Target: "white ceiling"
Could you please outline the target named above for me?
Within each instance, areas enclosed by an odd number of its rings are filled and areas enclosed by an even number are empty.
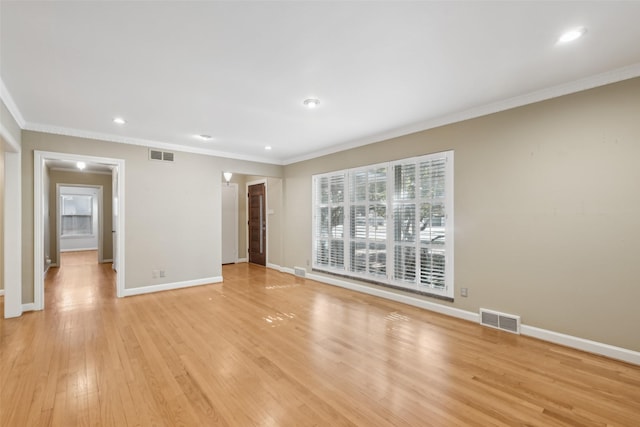
[[[234,157],[283,164],[366,143],[620,79],[640,75],[640,1],[398,2],[125,2],[1,1],[0,6],[0,75],[6,104],[16,112],[23,128]],[[587,35],[570,45],[555,45],[561,32],[579,25],[587,27]],[[308,97],[319,97],[321,104],[316,110],[306,110],[301,103]],[[213,142],[197,141],[193,134],[211,134]],[[126,118],[125,126],[112,123],[114,115]]]

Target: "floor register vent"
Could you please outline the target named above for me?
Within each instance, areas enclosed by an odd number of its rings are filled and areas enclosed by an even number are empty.
[[[306,271],[304,268],[298,267],[294,267],[294,274],[299,277],[305,277],[306,275]]]
[[[520,334],[520,316],[513,315],[480,308],[480,322],[482,325],[506,331],[517,334]]]

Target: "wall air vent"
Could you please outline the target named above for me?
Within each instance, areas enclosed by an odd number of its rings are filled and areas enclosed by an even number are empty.
[[[172,152],[165,152],[158,150],[150,149],[149,152],[149,159],[152,160],[162,161],[169,162],[173,162],[174,160],[174,153]]]
[[[306,269],[305,269],[301,267],[294,267],[294,274],[299,277],[305,277],[306,275]]]
[[[520,334],[520,316],[513,315],[480,308],[480,322],[482,325],[506,331],[513,333]]]

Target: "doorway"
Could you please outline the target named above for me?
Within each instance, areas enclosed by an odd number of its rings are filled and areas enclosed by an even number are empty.
[[[96,262],[105,263],[103,236],[104,238],[103,201],[103,187],[99,185],[66,184],[56,183],[56,245],[57,251],[55,259],[61,264],[61,252],[96,251]]]
[[[45,246],[45,225],[50,201],[46,202],[45,195],[48,191],[49,184],[46,161],[59,161],[92,163],[109,166],[113,173],[118,173],[117,188],[113,188],[113,193],[117,195],[117,200],[113,201],[114,213],[117,213],[117,222],[115,226],[118,231],[114,247],[114,260],[118,266],[115,283],[117,297],[124,296],[125,277],[124,254],[125,229],[124,224],[124,171],[125,161],[121,159],[107,158],[54,152],[34,151],[34,158],[34,252],[34,299],[33,310],[44,310],[44,276],[43,271],[46,265],[44,246]]]
[[[264,181],[260,183],[248,185],[248,250],[249,262],[261,265],[266,267],[266,258],[267,254],[266,241],[266,194]]]

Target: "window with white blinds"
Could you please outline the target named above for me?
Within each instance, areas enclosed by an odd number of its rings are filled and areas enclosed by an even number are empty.
[[[319,175],[313,176],[313,267],[318,270],[361,279],[391,287],[397,287],[419,293],[449,298],[453,298],[453,151]]]
[[[327,268],[340,271],[344,269],[345,236],[345,173],[336,173],[313,179],[318,182],[314,187],[314,209],[315,213],[314,224],[314,264],[321,268]]]

